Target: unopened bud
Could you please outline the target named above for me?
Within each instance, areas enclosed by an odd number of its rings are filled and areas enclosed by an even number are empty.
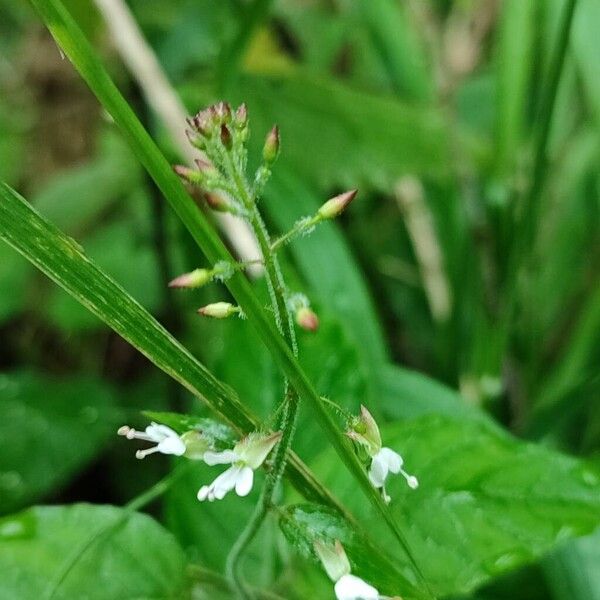
[[[193,125],[197,132],[203,136],[208,138],[212,135],[212,131],[214,119],[214,113],[210,109],[206,109],[199,112],[193,117],[192,121]]]
[[[308,307],[304,306],[297,311],[295,316],[296,322],[302,329],[313,332],[317,330],[319,326],[319,320],[316,314]]]
[[[211,281],[213,273],[205,268],[198,268],[191,272],[183,274],[169,282],[168,286],[172,288],[189,288],[191,289],[200,287]]]
[[[230,201],[226,197],[221,194],[217,192],[208,192],[204,194],[205,201],[211,209],[218,212],[231,212],[233,207]]]
[[[198,171],[188,167],[181,165],[174,165],[173,168],[174,172],[186,181],[193,184],[197,184],[201,183],[204,178],[202,174]]]
[[[369,455],[373,456],[381,450],[382,444],[380,432],[377,423],[365,406],[361,405],[361,412],[360,416],[356,417],[349,423],[350,429],[347,433],[348,437],[365,447]]]
[[[193,160],[197,166],[199,171],[204,175],[208,177],[213,177],[218,176],[219,172],[212,162],[199,158]]]
[[[218,319],[223,319],[240,312],[240,308],[227,302],[217,302],[205,306],[199,309],[198,313],[202,315]]]
[[[338,195],[332,198],[320,207],[317,214],[324,219],[332,219],[340,215],[355,197],[357,193],[356,188]]]
[[[325,570],[332,581],[336,582],[342,577],[350,573],[351,569],[349,561],[342,545],[338,539],[333,543],[326,541],[316,540],[313,544],[314,550],[321,562]]]
[[[273,164],[278,156],[280,145],[280,141],[279,128],[275,125],[270,131],[267,135],[263,149],[263,158],[265,162],[269,165]]]
[[[236,129],[240,130],[244,129],[247,125],[248,121],[248,113],[246,104],[242,103],[235,112],[234,118],[233,122]]]
[[[229,123],[231,120],[231,108],[229,103],[221,101],[216,104],[212,107],[214,109],[214,113],[219,122],[224,123]]]
[[[227,150],[231,149],[233,141],[231,133],[226,124],[222,124],[220,130],[220,135],[221,141],[223,145]]]

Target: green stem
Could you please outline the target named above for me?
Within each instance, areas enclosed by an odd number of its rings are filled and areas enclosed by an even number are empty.
[[[286,378],[282,413],[277,423],[277,429],[282,431],[282,437],[275,450],[272,469],[267,475],[256,509],[232,548],[227,559],[226,571],[228,577],[237,590],[240,598],[248,598],[240,572],[240,558],[259,530],[273,502],[275,492],[284,472],[296,425],[299,402],[298,395]],[[293,318],[287,306],[285,282],[276,256],[272,250],[271,241],[266,227],[258,209],[255,199],[249,191],[243,174],[228,153],[226,160],[229,172],[236,186],[238,197],[250,215],[250,222],[258,242],[262,254],[271,301],[277,328],[296,357],[298,352]]]
[[[274,253],[278,251],[281,246],[289,242],[295,237],[303,232],[312,228],[323,220],[320,215],[316,215],[309,218],[299,220],[288,232],[273,242],[270,247],[271,252]]]

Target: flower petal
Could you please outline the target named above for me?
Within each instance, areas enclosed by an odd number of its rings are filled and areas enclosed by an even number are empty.
[[[237,454],[232,450],[224,450],[226,451],[218,452],[208,451],[204,453],[203,459],[206,464],[212,466],[218,464],[230,464],[234,462],[239,458]]]
[[[178,437],[169,437],[159,442],[157,448],[160,453],[173,455],[180,456],[184,454],[186,450],[186,447],[183,441]]]
[[[337,582],[334,587],[335,593],[338,600],[379,600],[379,594],[378,590],[365,582],[361,579],[351,574],[347,574],[342,576]]]
[[[373,457],[369,471],[369,478],[371,482],[375,487],[380,488],[384,485],[388,472],[388,464],[386,459],[382,457],[381,452]]]
[[[177,433],[172,429],[165,425],[159,424],[152,422],[145,430],[146,434],[154,441],[159,442],[165,439],[170,437],[177,438],[179,437]]]
[[[401,456],[397,453],[389,448],[385,447],[380,450],[378,455],[381,459],[386,461],[388,470],[395,474],[399,473],[401,469],[403,464],[403,460]]]
[[[236,494],[241,497],[243,497],[249,494],[252,488],[253,484],[253,470],[249,466],[243,467],[238,476],[235,487]]]
[[[216,478],[211,485],[214,491],[214,497],[220,500],[230,491],[235,487],[240,472],[243,467],[236,466],[232,466]]]

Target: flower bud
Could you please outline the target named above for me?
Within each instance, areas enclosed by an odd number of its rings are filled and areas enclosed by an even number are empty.
[[[174,172],[187,182],[193,184],[198,184],[202,182],[204,178],[202,174],[196,170],[182,165],[174,165],[173,168]]]
[[[320,207],[317,214],[323,219],[332,219],[340,215],[355,197],[357,192],[356,188],[338,195],[332,198]]]
[[[279,128],[275,125],[270,131],[267,135],[263,149],[263,158],[265,162],[269,165],[273,164],[278,156],[280,145],[280,141]]]
[[[218,319],[223,319],[240,312],[240,308],[227,302],[217,302],[205,306],[199,309],[198,313],[202,315]]]
[[[221,194],[217,192],[207,192],[203,195],[208,206],[213,210],[219,212],[231,212],[233,207],[230,201],[226,197]]]
[[[319,326],[319,320],[317,315],[307,306],[303,306],[296,312],[295,317],[296,322],[302,329],[313,332],[317,330]]]
[[[220,135],[221,141],[224,147],[229,151],[232,147],[233,141],[231,133],[226,124],[222,124],[220,130]]]
[[[347,433],[348,437],[365,447],[371,457],[381,450],[382,444],[380,432],[376,422],[365,406],[361,405],[361,413],[359,417],[354,417],[350,424],[350,429]]]
[[[213,125],[214,121],[214,113],[209,109],[204,109],[196,114],[193,118],[192,121],[194,127],[199,134],[205,137],[210,138],[212,134]]]
[[[194,159],[194,161],[198,168],[201,173],[207,177],[213,177],[218,176],[219,172],[212,162],[200,158]]]
[[[198,268],[191,272],[183,274],[169,282],[168,286],[172,288],[187,288],[191,289],[200,287],[211,281],[213,275],[211,271],[203,268]]]
[[[328,543],[320,540],[316,540],[313,545],[314,550],[321,562],[327,574],[332,581],[336,582],[345,575],[349,574],[351,570],[349,561],[342,545],[339,540],[335,540],[334,544]]]
[[[229,123],[231,120],[231,108],[229,103],[221,101],[217,103],[212,107],[217,120],[221,123]]]
[[[246,104],[242,103],[235,112],[233,122],[235,127],[239,130],[243,130],[247,126],[248,120],[248,113]]]

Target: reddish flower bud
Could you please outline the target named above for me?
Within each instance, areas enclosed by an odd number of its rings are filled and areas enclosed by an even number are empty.
[[[197,166],[199,171],[204,175],[208,177],[212,177],[217,176],[219,172],[212,162],[199,158],[194,161]]]
[[[235,113],[234,118],[234,123],[235,127],[239,130],[243,129],[247,126],[248,120],[248,113],[246,104],[242,103],[238,108]]]
[[[355,197],[357,192],[356,188],[338,195],[332,198],[320,207],[317,214],[324,219],[332,219],[340,215]]]
[[[172,288],[187,288],[191,289],[200,287],[212,280],[212,274],[208,269],[199,268],[191,272],[183,274],[169,282],[168,286]]]
[[[275,125],[270,131],[267,135],[263,149],[263,158],[265,162],[269,165],[273,164],[278,156],[280,145],[280,141],[279,128]]]
[[[221,141],[224,147],[228,150],[230,150],[233,142],[231,133],[226,124],[222,124],[220,129],[220,133]]]
[[[197,171],[191,168],[181,165],[174,165],[173,168],[174,172],[187,182],[194,184],[200,183],[202,179],[202,175]]]
[[[221,101],[212,106],[214,113],[219,122],[224,123],[229,123],[231,120],[231,109],[230,105],[226,102]]]
[[[230,212],[232,208],[230,201],[224,196],[216,192],[208,192],[204,194],[204,196],[206,202],[211,209],[218,212]]]
[[[316,314],[308,307],[304,306],[299,309],[296,313],[295,318],[297,323],[302,329],[313,332],[317,330],[319,326],[319,320]]]

